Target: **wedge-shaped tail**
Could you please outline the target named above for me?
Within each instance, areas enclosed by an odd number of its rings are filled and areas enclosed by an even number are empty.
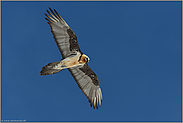
[[[58,66],[56,69],[56,65],[57,67],[58,65],[60,62],[61,61],[57,62],[54,62],[50,63],[45,66],[41,68],[40,74],[43,75],[49,75],[54,74],[61,71],[63,69],[60,68],[59,70]]]

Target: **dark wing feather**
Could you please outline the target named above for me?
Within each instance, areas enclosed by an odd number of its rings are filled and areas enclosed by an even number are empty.
[[[77,37],[73,31],[63,19],[57,12],[56,10],[53,11],[50,7],[49,9],[50,11],[47,10],[47,13],[49,14],[45,14],[47,18],[45,18],[48,22],[49,26],[50,24],[51,30],[51,31],[58,47],[60,51],[63,58],[65,58],[70,55],[76,52],[77,51],[81,52],[81,51],[78,44],[77,39]]]
[[[79,87],[86,96],[88,99],[90,103],[90,104],[92,108],[92,104],[94,109],[95,109],[95,105],[98,110],[98,106],[101,106],[102,98],[102,94],[101,90],[97,76],[86,63],[82,66],[78,66],[71,68],[68,69],[74,78],[77,83]]]

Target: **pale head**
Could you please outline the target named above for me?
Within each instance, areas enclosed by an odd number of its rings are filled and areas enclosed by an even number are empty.
[[[79,61],[81,63],[88,63],[90,59],[89,58],[87,55],[83,54],[82,55]]]

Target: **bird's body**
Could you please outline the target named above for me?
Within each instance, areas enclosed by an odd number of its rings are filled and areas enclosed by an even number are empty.
[[[79,52],[75,55],[70,57],[68,57],[60,61],[59,66],[60,66],[65,69],[65,68],[69,68],[84,64],[85,63],[87,63],[83,60],[79,60],[79,59],[81,55]]]
[[[55,9],[53,13],[53,10],[49,8],[51,12],[47,11],[50,15],[44,14],[49,18],[45,18],[48,22],[51,28],[51,31],[59,49],[61,53],[62,57],[61,61],[55,62],[50,63],[45,66],[41,68],[40,74],[43,75],[49,75],[57,73],[64,69],[68,69],[82,91],[87,97],[89,100],[90,104],[94,109],[96,105],[97,110],[99,105],[100,106],[101,106],[102,98],[102,94],[97,76],[96,75],[87,64],[89,61],[89,57],[82,53],[80,49],[78,44],[76,35],[68,25],[63,19],[57,12]]]
[[[58,72],[62,70],[63,69],[74,67],[82,65],[84,65],[87,61],[88,58],[89,60],[88,56],[84,55],[85,54],[80,54],[78,51],[77,54],[69,56],[69,57],[63,59],[59,62],[52,62],[57,64],[55,64],[49,63],[49,64],[42,68],[41,75],[47,75],[54,74],[54,70],[57,70],[55,71],[59,70]],[[46,69],[50,67],[48,67],[50,64],[52,70],[51,72],[48,70],[44,70]]]
[[[59,65],[63,68],[66,69],[64,68],[69,68],[81,65],[85,64],[87,61],[86,59],[89,59],[88,56],[87,56],[83,54],[81,55],[78,51],[77,54],[66,58],[62,60],[61,60]]]

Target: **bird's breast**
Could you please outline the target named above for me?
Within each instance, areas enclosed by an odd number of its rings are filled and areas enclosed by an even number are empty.
[[[62,64],[68,67],[65,68],[70,68],[78,65],[82,65],[81,64],[79,61],[78,63],[79,55],[77,55],[73,57],[69,57],[62,60],[61,63]]]

